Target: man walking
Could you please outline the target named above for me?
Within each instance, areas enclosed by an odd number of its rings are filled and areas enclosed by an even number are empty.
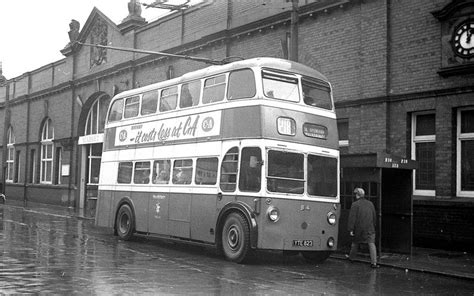
[[[366,243],[368,244],[372,268],[376,268],[380,267],[377,263],[377,255],[375,243],[376,212],[373,203],[365,198],[365,191],[361,188],[357,188],[353,191],[356,196],[356,201],[352,204],[349,215],[348,224],[348,230],[352,238],[351,251],[350,249],[349,260],[353,260],[358,250],[360,243]]]

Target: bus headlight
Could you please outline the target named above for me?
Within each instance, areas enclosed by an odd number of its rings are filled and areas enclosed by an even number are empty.
[[[327,242],[327,246],[330,248],[333,248],[335,245],[335,241],[333,237],[330,237]]]
[[[336,216],[333,212],[329,212],[327,215],[327,220],[330,225],[335,225],[336,223]]]
[[[275,222],[277,222],[279,220],[280,216],[280,212],[278,208],[274,207],[270,207],[267,211],[267,215],[270,221]]]

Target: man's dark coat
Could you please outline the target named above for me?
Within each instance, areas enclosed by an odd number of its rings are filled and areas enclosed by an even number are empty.
[[[368,243],[369,234],[375,234],[376,216],[376,212],[373,203],[368,200],[364,198],[360,198],[352,204],[350,211],[348,223],[348,230],[354,232],[353,242],[358,243]]]

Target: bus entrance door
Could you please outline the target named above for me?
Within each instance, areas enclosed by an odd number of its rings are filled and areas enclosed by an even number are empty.
[[[373,202],[376,209],[378,218],[376,231],[377,237],[376,243],[379,252],[411,253],[412,243],[412,173],[416,166],[416,161],[393,156],[382,153],[373,154],[341,155],[341,214],[339,226],[339,249],[346,252],[350,250],[351,238],[347,230],[347,222],[351,205],[354,200],[353,190],[357,187],[364,189],[367,199]]]

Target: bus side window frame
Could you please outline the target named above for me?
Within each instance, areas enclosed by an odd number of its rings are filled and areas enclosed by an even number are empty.
[[[204,78],[204,81],[202,87],[202,103],[203,105],[223,101],[226,97],[227,88],[228,80],[228,73],[223,73],[221,74]],[[224,90],[224,92],[221,98],[206,97],[207,93],[213,94],[214,93],[210,91],[216,89],[222,85]],[[224,81],[222,82],[216,83],[215,80],[220,77],[224,77]],[[212,79],[214,80],[212,85],[210,85],[206,87],[206,83],[207,81],[211,81]]]
[[[122,120],[124,111],[124,98],[119,98],[121,99],[114,100],[111,105],[107,120],[109,122],[114,122]],[[117,108],[115,109],[120,109],[120,113],[119,110],[115,110],[114,107],[116,107],[117,105]]]
[[[154,89],[156,90],[153,90],[142,93],[141,98],[140,111],[140,115],[143,116],[144,116],[157,113],[158,109],[160,91],[158,89]],[[155,100],[156,104],[153,112],[151,109],[146,112],[148,113],[144,113],[144,105],[145,97],[146,99],[149,95],[153,95],[154,93],[156,96]]]
[[[141,94],[137,94],[126,98],[124,100],[123,119],[127,119],[137,117],[140,113],[140,108]],[[133,112],[132,114],[127,116],[127,107],[130,107],[131,105],[131,110],[128,110]],[[127,105],[127,101],[130,100],[134,100],[132,99],[137,99],[137,101],[136,102],[132,102]]]
[[[222,159],[221,166],[219,184],[219,188],[224,192],[234,192],[237,188],[238,179],[239,173],[239,166],[240,152],[239,147],[235,146],[229,149],[228,149],[226,153]],[[229,176],[228,180],[224,180],[225,176]],[[228,181],[231,180],[234,175],[235,180]],[[226,159],[229,155],[231,159]],[[226,164],[230,164],[227,167],[225,169]]]
[[[171,169],[171,160],[169,159],[158,159],[153,161],[152,178],[152,183],[155,184],[159,184],[163,185],[168,184],[170,183]]]
[[[159,90],[159,112],[163,112],[172,111],[177,109],[180,91],[178,85],[174,85]],[[174,106],[170,106],[168,102],[169,101],[165,101],[166,105],[163,105],[163,99],[174,97],[175,96],[174,102]],[[163,95],[164,92],[172,90],[174,88],[177,90],[174,92],[169,94]],[[161,107],[166,106],[166,110],[162,110],[165,109]]]
[[[262,167],[263,163],[262,154],[262,149],[257,146],[248,146],[241,149],[240,157],[239,176],[238,180],[239,186],[239,190],[242,192],[260,192],[262,188]],[[246,154],[249,149],[259,150],[254,152],[252,151],[249,152],[248,159]]]
[[[173,161],[172,174],[172,184],[177,185],[188,185],[192,184],[193,178],[194,164],[195,162],[193,158],[186,158],[182,159],[174,159]],[[191,161],[191,165],[185,165],[185,161]],[[177,166],[177,162],[181,162],[181,166]]]
[[[254,72],[251,68],[241,68],[243,69],[234,70],[229,73],[227,83],[227,91],[226,96],[228,100],[235,100],[239,99],[252,98],[256,96],[257,90],[257,85],[256,76]],[[242,95],[239,93],[240,96],[236,97],[231,97],[233,90],[232,92],[231,87],[233,84],[233,74],[239,73],[243,73],[241,72],[250,72],[252,76],[253,79],[251,79],[253,83],[253,94],[246,94]],[[241,89],[246,89],[248,88],[247,84],[246,87],[245,87]]]
[[[133,166],[133,183],[136,184],[149,184],[150,182],[151,169],[150,165],[150,161],[136,161]],[[148,167],[142,168],[144,167],[139,167],[137,166],[142,164],[148,164]],[[144,174],[142,173],[148,170],[148,174]],[[137,174],[140,173],[140,175]]]
[[[117,183],[120,184],[131,184],[132,180],[133,171],[134,165],[132,161],[122,161],[118,163],[117,176]],[[128,173],[129,174],[125,174],[123,173]],[[121,167],[124,166],[124,168]]]
[[[194,181],[196,185],[216,185],[217,183],[218,170],[219,166],[219,162],[218,157],[213,156],[215,157],[199,157],[196,159],[195,166],[195,174]],[[213,167],[211,171],[205,172],[201,172],[207,174],[204,176],[199,175],[200,171],[198,171],[198,166],[201,160],[202,161],[212,161],[210,160],[215,161],[215,168]],[[212,182],[207,181],[206,183],[205,179],[212,180]]]
[[[199,80],[194,80],[185,82],[180,85],[179,94],[179,107],[180,109],[184,109],[197,106],[200,104],[203,91],[203,83],[201,79],[197,79]],[[193,96],[189,96],[191,97],[191,105],[184,105],[183,97],[183,90],[185,86],[188,86],[195,83],[199,83],[197,101],[195,101]],[[189,93],[192,94],[191,91],[188,90]],[[185,88],[188,89],[190,88]]]

